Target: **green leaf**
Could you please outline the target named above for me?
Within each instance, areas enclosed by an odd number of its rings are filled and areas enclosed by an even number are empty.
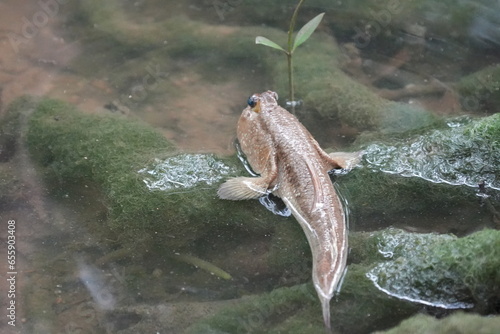
[[[321,21],[325,13],[321,13],[312,19],[301,28],[298,32],[295,38],[294,43],[292,50],[292,52],[300,45],[303,43],[310,37]]]
[[[286,52],[283,48],[274,42],[266,38],[261,36],[257,36],[255,42],[256,44],[260,44],[273,48]]]

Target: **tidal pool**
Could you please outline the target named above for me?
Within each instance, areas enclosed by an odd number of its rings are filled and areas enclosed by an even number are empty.
[[[310,283],[310,251],[298,224],[276,198],[239,202],[220,201],[216,195],[218,185],[230,176],[251,175],[237,156],[235,144],[236,122],[250,95],[270,89],[278,92],[283,107],[288,99],[286,58],[277,51],[255,44],[255,36],[263,35],[283,45],[295,2],[271,1],[69,1],[49,0],[35,2],[6,0],[0,3],[0,213],[4,276],[16,278],[0,282],[2,315],[1,333],[316,333],[323,330],[320,307]],[[387,330],[419,313],[460,320],[460,309],[477,315],[477,326],[489,326],[498,319],[498,269],[500,190],[499,45],[497,5],[486,1],[447,4],[431,0],[403,3],[368,0],[343,2],[306,0],[298,15],[297,28],[321,12],[326,13],[316,33],[294,53],[296,97],[304,102],[296,110],[297,116],[323,147],[336,151],[364,150],[363,162],[350,173],[331,175],[349,213],[351,253],[340,293],[332,301],[332,326],[337,333],[368,333]]]

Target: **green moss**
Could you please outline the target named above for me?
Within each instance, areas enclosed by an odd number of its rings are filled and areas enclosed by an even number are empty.
[[[288,272],[288,278],[297,283],[301,283],[310,279],[310,260],[311,258],[309,245],[299,224],[293,218],[276,225],[269,253],[269,265],[278,273]]]
[[[407,301],[392,298],[377,289],[367,277],[366,274],[372,264],[366,264],[362,265],[352,264],[348,266],[344,281],[338,297],[334,297],[331,304],[332,312],[332,323],[343,332],[363,333],[372,332],[377,329],[386,326],[396,325],[398,322],[414,313],[418,310],[418,306]],[[364,244],[359,244],[351,243],[351,247],[364,248]]]
[[[404,177],[380,171],[372,170],[368,167],[356,169],[348,174],[339,178],[339,182],[348,190],[349,196],[350,210],[358,223],[362,224],[364,220],[371,221],[375,217],[384,217],[393,223],[400,222],[400,216],[407,214],[415,214],[430,213],[437,214],[448,213],[450,209],[462,206],[466,207],[475,206],[475,190],[464,187],[458,187],[445,184],[438,184],[416,177]]]
[[[500,65],[492,65],[462,78],[460,80],[456,85],[456,88],[460,95],[462,105],[465,110],[474,111],[483,111],[496,110],[496,106],[500,103]]]
[[[484,334],[493,334],[498,332],[498,328],[500,328],[500,317],[496,316],[490,317],[483,317],[478,315],[459,312],[442,319],[437,319],[433,317],[421,314],[415,316],[402,322],[401,324],[394,328],[383,332],[376,332],[379,334],[383,333],[388,334],[404,334],[408,333],[421,334],[467,334],[471,333]]]
[[[311,304],[315,302],[315,291],[310,284],[277,289],[268,294],[243,298],[240,304],[235,306],[229,307],[224,309],[215,316],[201,321],[188,329],[185,333],[207,333],[211,332],[242,333],[252,332],[255,333],[272,333],[276,324],[281,322],[292,314],[307,307],[311,307]],[[318,308],[318,321],[312,323],[309,318],[306,323],[313,325],[308,325],[311,330],[304,333],[312,333],[322,330],[323,326],[320,316],[320,311]],[[304,326],[303,319],[300,325]]]
[[[386,255],[388,260],[377,265],[368,275],[379,287],[391,295],[401,298],[439,307],[450,308],[467,308],[474,307],[481,312],[491,312],[498,301],[500,278],[498,269],[500,265],[500,231],[484,230],[462,238],[455,238],[447,235],[413,234],[395,230],[390,230],[379,235],[379,251]]]
[[[288,287],[279,288],[265,294],[242,298],[238,305],[226,308],[212,317],[205,319],[190,327],[187,333],[216,333],[220,332],[229,333],[316,333],[324,331],[321,314],[321,308],[315,291],[312,285],[309,283]],[[416,311],[416,307],[407,302],[388,297],[377,289],[366,277],[366,267],[357,265],[351,265],[348,270],[340,294],[331,301],[333,327],[342,332],[368,332],[378,328],[383,325],[395,325],[399,321]]]
[[[403,139],[399,139],[400,144],[384,143],[372,143],[365,147],[362,168],[355,169],[347,175],[340,177],[339,181],[348,191],[353,214],[365,217],[375,214],[396,217],[404,213],[445,212],[452,208],[471,208],[471,212],[477,212],[477,202],[476,197],[478,184],[485,182],[491,195],[498,196],[500,167],[497,162],[500,158],[500,115],[495,115],[475,120],[467,119],[449,120],[447,127],[437,130],[431,130]]]
[[[221,160],[212,155],[176,155],[173,146],[158,133],[146,125],[120,117],[83,114],[67,104],[53,100],[43,100],[29,120],[28,142],[31,154],[42,165],[55,194],[59,196],[89,185],[96,186],[107,209],[108,219],[103,223],[96,222],[92,227],[98,233],[112,233],[108,237],[116,241],[138,243],[151,247],[155,245],[174,250],[210,232],[216,234],[217,229],[262,230],[268,228],[275,217],[264,210],[248,213],[259,204],[254,201],[235,202],[219,200],[216,196],[217,185],[227,176],[244,173],[236,158],[229,160]]]
[[[491,116],[480,119],[472,123],[472,124],[465,128],[463,134],[469,138],[473,141],[477,142],[478,146],[485,147],[484,150],[489,151],[493,153],[498,153],[500,150],[500,114],[497,113]],[[496,160],[496,156],[492,159]]]
[[[351,233],[349,240],[350,246],[355,254],[350,253],[350,261],[357,262],[349,264],[340,292],[331,302],[332,322],[335,329],[341,332],[369,332],[395,325],[420,309],[419,303],[439,299],[441,304],[459,301],[461,297],[466,296],[465,302],[473,300],[477,311],[492,311],[487,307],[495,307],[498,293],[498,256],[500,235],[497,231],[485,230],[460,239],[450,235],[424,234],[409,233],[394,229],[389,229],[370,233]],[[220,332],[233,333],[245,332],[266,333],[315,333],[322,330],[320,307],[313,286],[309,283],[283,288],[279,288],[267,293],[240,299],[237,306],[232,305],[213,316],[200,321],[189,329],[188,333]],[[417,304],[407,300],[416,300],[409,295],[417,291],[425,292]],[[384,279],[395,283],[389,287],[384,285]],[[392,289],[398,287],[401,294],[395,293]],[[376,274],[379,280],[373,279]]]

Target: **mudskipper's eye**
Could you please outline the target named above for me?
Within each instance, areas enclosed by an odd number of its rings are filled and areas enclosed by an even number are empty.
[[[249,97],[247,101],[248,106],[250,106],[252,108],[256,106],[257,102],[257,100],[255,96],[253,95]]]

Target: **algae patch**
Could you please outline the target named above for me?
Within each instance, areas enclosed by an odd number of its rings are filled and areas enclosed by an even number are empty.
[[[484,230],[460,239],[450,235],[422,234],[413,234],[394,229],[390,229],[379,236],[378,251],[390,260],[378,264],[367,273],[367,277],[373,282],[378,289],[392,296],[402,299],[427,305],[449,309],[478,307],[487,309],[492,302],[498,296],[500,257],[500,232],[492,230]]]
[[[398,146],[379,144],[373,144],[368,146],[365,152],[365,158],[371,168],[392,174],[396,174],[407,177],[418,177],[434,183],[445,183],[453,185],[465,185],[471,187],[476,187],[483,182],[493,189],[500,190],[500,168],[498,162],[500,158],[500,113],[475,121],[448,121],[449,128],[444,130],[434,130],[409,140],[405,144]]]
[[[462,312],[458,312],[443,319],[437,319],[431,316],[422,314],[418,314],[408,319],[403,321],[396,327],[386,331],[377,332],[374,334],[396,334],[419,333],[424,333],[428,334],[433,333],[445,333],[464,334],[475,333],[488,334],[497,333],[500,326],[500,316],[483,317],[475,314],[470,314]]]
[[[104,240],[113,240],[113,248],[139,249],[144,253],[155,249],[159,253],[184,251],[196,241],[209,239],[208,234],[220,241],[219,234],[231,231],[272,231],[272,224],[279,219],[264,210],[256,210],[257,202],[235,203],[219,200],[216,195],[217,184],[225,177],[237,175],[242,172],[235,157],[223,159],[211,154],[186,154],[177,152],[171,143],[158,132],[141,122],[114,115],[91,115],[80,112],[72,106],[55,100],[40,100],[29,119],[27,140],[30,152],[46,178],[48,188],[56,199],[65,201],[81,198],[83,189],[95,189],[93,195],[102,205],[102,221],[88,221],[88,228]]]

